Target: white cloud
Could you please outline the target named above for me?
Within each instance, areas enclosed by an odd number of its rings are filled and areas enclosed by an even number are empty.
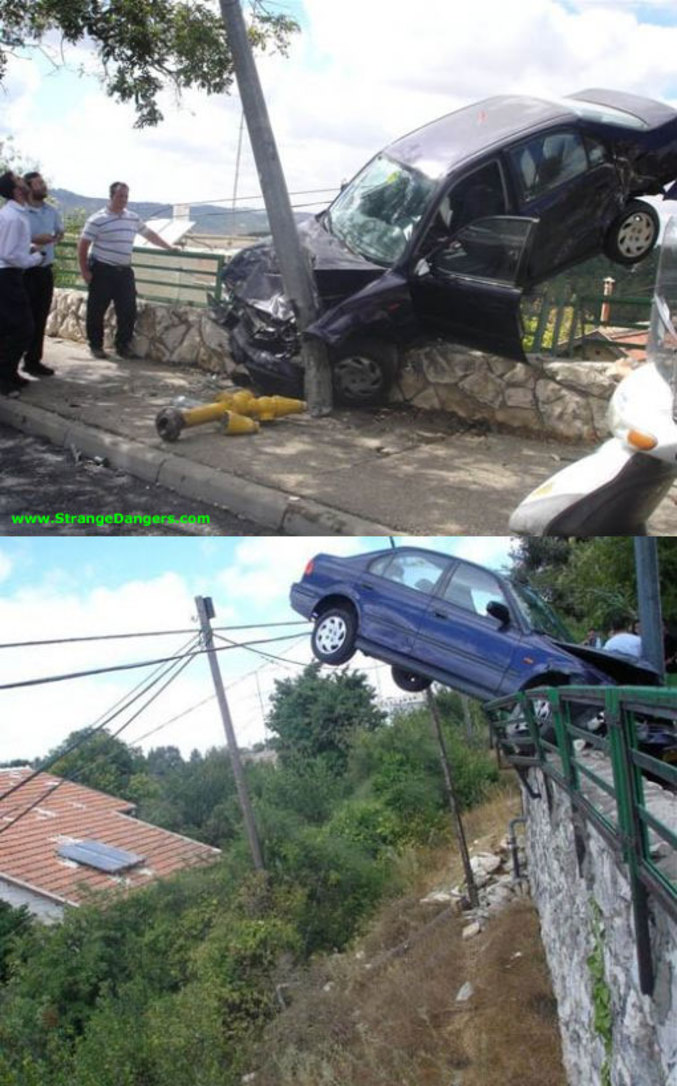
[[[6,580],[10,576],[12,569],[12,560],[0,550],[0,581]]]
[[[520,4],[486,0],[475,6],[451,4],[446,0],[423,0],[415,21],[394,15],[392,0],[345,0],[339,5],[320,0],[305,0],[308,28],[293,42],[289,57],[263,56],[258,65],[290,191],[336,187],[391,139],[461,105],[498,92],[563,94],[589,86],[611,86],[655,97],[674,95],[674,58],[677,52],[677,27],[647,22],[657,5],[580,3],[575,6],[554,0],[525,0]],[[44,96],[59,94],[59,76],[41,76],[17,60],[12,62],[9,95],[0,130],[15,132],[17,143],[35,153],[54,184],[90,195],[103,194],[113,175],[126,174],[134,198],[178,202],[227,198],[232,194],[240,110],[238,99],[187,94],[180,109],[165,95],[167,121],[156,131],[134,131],[132,109],[107,100],[93,80],[84,81],[78,99],[70,93],[58,124],[44,119]],[[243,154],[239,192],[245,196],[260,190],[252,155],[248,146]]]

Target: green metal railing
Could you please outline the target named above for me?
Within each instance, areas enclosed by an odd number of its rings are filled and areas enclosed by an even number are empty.
[[[647,296],[626,297],[580,294],[568,292],[556,295],[542,294],[525,301],[525,316],[528,330],[525,336],[525,349],[530,353],[548,354],[559,357],[571,357],[578,346],[593,343],[598,345],[601,341],[591,333],[595,329],[610,327],[641,331],[648,328],[652,298]],[[615,346],[628,348],[637,347],[637,343],[616,339],[608,341]],[[603,305],[608,305],[609,316],[603,320],[599,315]]]
[[[222,254],[182,249],[172,253],[159,249],[133,248],[132,264],[135,272],[138,296],[144,299],[167,304],[180,304],[204,307],[208,304],[208,296],[220,301],[222,292],[221,273],[227,258]],[[80,276],[77,255],[77,241],[66,239],[56,246],[55,272],[57,286],[86,291],[86,285]]]
[[[677,922],[677,879],[670,877],[659,865],[654,855],[657,846],[677,850],[677,832],[648,809],[645,793],[646,776],[677,792],[677,765],[662,761],[640,750],[640,735],[645,721],[671,726],[677,725],[677,689],[639,687],[570,687],[537,689],[497,700],[485,706],[493,741],[500,755],[516,768],[532,798],[540,798],[526,772],[534,766],[569,794],[573,806],[603,837],[619,862],[626,866],[631,890],[641,991],[648,995],[653,992],[654,974],[650,940],[648,901],[649,896]],[[602,735],[585,726],[597,717],[605,723]],[[587,752],[592,748],[604,755],[593,764]]]

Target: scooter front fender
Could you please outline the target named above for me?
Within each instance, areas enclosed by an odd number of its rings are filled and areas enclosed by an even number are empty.
[[[522,501],[510,518],[510,530],[515,533],[535,536],[552,535],[570,537],[584,537],[598,535],[646,535],[646,522],[667,493],[677,474],[677,466],[628,449],[617,438],[612,438],[586,457],[564,468],[534,490]]]

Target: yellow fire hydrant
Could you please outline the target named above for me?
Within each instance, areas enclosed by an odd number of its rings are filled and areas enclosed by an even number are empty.
[[[257,418],[261,421],[269,421],[285,416],[304,412],[307,406],[306,401],[276,395],[256,397],[249,389],[242,389],[235,392],[222,392],[216,398],[218,403],[227,405],[229,409],[241,415]]]
[[[250,390],[243,389],[235,392],[224,392],[218,395],[215,402],[187,407],[169,407],[160,411],[156,418],[156,428],[159,435],[166,442],[176,442],[184,429],[219,420],[221,432],[229,434],[252,433],[258,431],[260,423],[293,414],[302,413],[306,408],[305,401],[279,396],[256,397]]]
[[[230,410],[226,404],[215,402],[183,410],[175,407],[162,409],[156,417],[156,428],[160,437],[167,442],[177,441],[183,429],[214,421],[220,421],[222,433],[239,434],[256,432],[259,428],[258,421],[238,414]]]

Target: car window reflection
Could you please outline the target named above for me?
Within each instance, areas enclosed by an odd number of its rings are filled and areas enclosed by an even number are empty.
[[[492,601],[500,602],[509,607],[508,602],[501,588],[498,580],[488,571],[475,567],[460,565],[454,572],[443,593],[443,597],[447,602],[480,616],[487,617],[487,604]]]
[[[414,554],[398,555],[393,551],[393,555],[378,559],[369,568],[371,573],[379,575],[391,581],[413,589],[422,593],[433,594],[448,563],[432,556]]]

